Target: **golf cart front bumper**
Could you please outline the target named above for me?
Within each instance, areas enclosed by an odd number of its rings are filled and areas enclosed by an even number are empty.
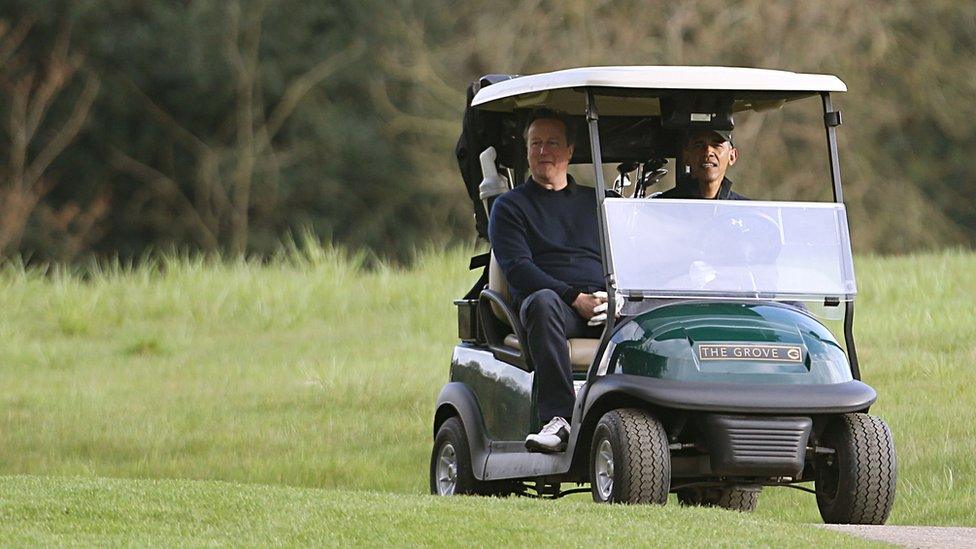
[[[849,381],[831,384],[811,385],[750,384],[670,380],[625,374],[607,374],[594,381],[587,396],[587,410],[606,398],[622,395],[634,398],[658,408],[730,414],[750,414],[794,416],[800,415],[866,412],[878,397],[874,389],[860,381]]]
[[[720,476],[753,477],[787,476],[796,477],[803,471],[807,444],[813,424],[810,417],[763,417],[708,414],[701,418],[700,425],[707,442],[711,472]]]
[[[622,402],[651,409],[663,419],[672,443],[672,473],[678,478],[751,478],[804,477],[812,440],[827,418],[846,413],[866,411],[876,399],[876,391],[860,381],[821,385],[759,385],[665,380],[625,374],[607,374],[593,381],[588,393],[584,413],[584,422],[591,422],[605,410],[619,407]]]

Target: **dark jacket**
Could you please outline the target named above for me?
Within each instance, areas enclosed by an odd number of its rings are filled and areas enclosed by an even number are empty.
[[[680,182],[673,188],[655,197],[658,198],[691,199],[699,199],[703,198],[697,181],[690,178],[686,178]],[[732,181],[724,177],[718,193],[715,199],[740,200],[748,200],[748,198],[735,192],[731,191]]]
[[[489,223],[489,237],[496,258],[506,278],[515,302],[519,303],[530,294],[541,289],[550,289],[556,292],[565,303],[571,304],[580,293],[597,291],[604,288],[595,192],[590,188],[578,186],[570,175],[568,186],[559,191],[547,190],[531,179],[500,196],[492,205]]]

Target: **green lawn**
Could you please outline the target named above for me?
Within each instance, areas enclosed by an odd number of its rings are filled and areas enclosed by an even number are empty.
[[[533,546],[546,547],[663,545],[670,546],[729,546],[809,547],[820,546],[873,546],[868,543],[809,525],[791,524],[719,510],[640,506],[602,506],[584,502],[554,502],[525,499],[449,498],[404,494],[233,484],[210,481],[178,481],[31,477],[0,477],[0,538],[7,545],[231,545],[452,546]]]
[[[109,266],[87,276],[55,271],[45,274],[9,265],[0,271],[0,474],[155,479],[197,479],[343,490],[298,492],[310,501],[366,500],[391,510],[403,505],[439,510],[458,504],[473,514],[497,508],[500,528],[509,505],[529,515],[572,506],[572,513],[605,513],[574,500],[557,502],[435,502],[415,495],[425,493],[433,402],[446,377],[457,324],[451,301],[465,292],[473,281],[464,251],[427,252],[411,270],[361,269],[361,259],[311,245],[265,264],[172,259],[133,268]],[[900,467],[897,499],[890,523],[976,526],[976,448],[972,427],[976,422],[976,287],[976,254],[951,252],[898,258],[858,258],[859,296],[856,329],[864,379],[881,395],[872,412],[885,418],[894,432]],[[729,518],[730,524],[819,522],[813,496],[785,489],[767,489],[753,518]],[[80,483],[120,490],[150,490],[151,483],[127,485],[103,481],[41,481],[44,493],[59,494]],[[243,490],[205,482],[176,491]],[[30,476],[5,479],[8,487],[30,485]],[[687,512],[668,506],[669,511],[627,510],[624,514]],[[155,496],[162,506],[171,501],[165,493]],[[356,489],[390,494],[355,494]]]

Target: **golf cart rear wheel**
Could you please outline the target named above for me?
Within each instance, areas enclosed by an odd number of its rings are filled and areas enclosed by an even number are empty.
[[[706,488],[690,488],[678,490],[677,495],[678,500],[682,505],[691,506],[716,507],[743,512],[751,512],[756,509],[759,495],[761,491],[761,485],[756,487]]]
[[[444,496],[476,493],[478,484],[473,475],[469,448],[463,424],[458,417],[451,417],[442,424],[435,438],[430,465],[430,489],[432,494]]]
[[[823,520],[827,523],[883,525],[888,518],[894,499],[897,473],[895,451],[892,436],[888,427],[881,419],[867,414],[856,413],[844,415],[832,421],[824,434],[821,445],[834,450],[833,454],[820,454],[815,463],[815,483],[817,503]]]
[[[594,501],[601,503],[666,504],[669,492],[671,468],[667,436],[661,423],[646,411],[637,409],[620,409],[608,412],[601,418],[595,429],[591,447],[590,471],[591,491]]]

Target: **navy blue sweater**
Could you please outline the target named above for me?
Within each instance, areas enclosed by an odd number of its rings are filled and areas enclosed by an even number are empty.
[[[541,289],[553,289],[567,305],[572,303],[580,293],[604,289],[595,192],[592,188],[579,187],[570,176],[568,186],[558,191],[547,190],[531,179],[500,196],[492,206],[489,222],[489,238],[496,258],[505,276],[516,304],[532,293]]]

